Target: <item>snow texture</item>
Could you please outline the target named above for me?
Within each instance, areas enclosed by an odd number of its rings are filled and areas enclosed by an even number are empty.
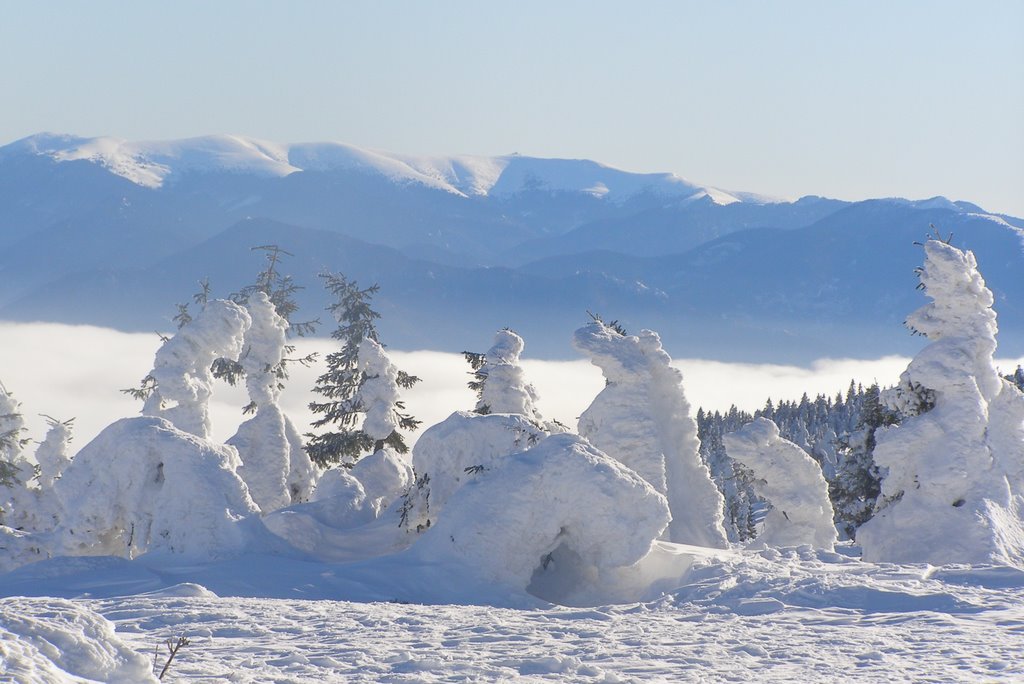
[[[193,320],[184,326],[157,351],[153,369],[149,375],[156,381],[156,389],[148,398],[143,409],[144,415],[166,418],[179,429],[206,439],[210,433],[208,403],[213,391],[212,362],[218,358],[237,359],[243,350],[244,335],[253,320],[241,306],[225,300],[213,300]]]
[[[59,529],[65,553],[80,555],[116,555],[130,557],[149,551],[161,550],[182,553],[215,554],[235,551],[243,547],[245,536],[237,521],[258,510],[236,470],[240,462],[235,448],[216,444],[180,430],[162,418],[140,417],[120,420],[109,426],[79,452],[55,487],[65,513]]]
[[[533,386],[526,382],[524,372],[519,362],[524,346],[523,339],[513,331],[507,329],[496,332],[494,343],[486,355],[484,364],[479,371],[486,376],[480,399],[476,407],[478,411],[485,409],[491,413],[521,414],[539,423],[543,420],[536,407],[537,393]]]
[[[756,418],[753,422],[722,437],[729,456],[749,468],[753,473],[753,486],[756,493],[770,503],[772,507],[763,521],[763,529],[752,543],[752,547],[782,547],[808,544],[817,548],[832,550],[837,540],[837,532],[833,522],[834,512],[828,496],[828,486],[817,463],[795,444],[782,438],[774,422],[766,418]]]
[[[139,651],[123,642],[116,634],[112,623],[81,603],[60,599],[35,600],[20,598],[0,599],[0,677],[3,681],[39,684],[63,684],[67,682],[95,682],[132,684],[159,681],[153,674],[151,661]]]
[[[973,254],[934,239],[924,244],[925,260],[919,277],[931,302],[909,316],[906,324],[932,340],[910,363],[897,388],[883,395],[890,406],[909,416],[897,427],[878,431],[874,458],[883,475],[879,511],[857,533],[868,561],[948,563],[1024,563],[1024,523],[1021,519],[1024,453],[1024,404],[1017,389],[1000,377],[993,363],[997,329],[992,293],[985,285]]]
[[[666,501],[648,483],[577,436],[565,434],[548,437],[529,449],[502,459],[493,468],[476,473],[472,481],[457,491],[447,502],[437,521],[411,549],[422,559],[453,560],[489,581],[523,590],[543,572],[570,573],[574,578],[636,563],[647,554],[670,520]]]
[[[494,469],[507,456],[534,445],[546,435],[524,415],[495,413],[484,415],[460,411],[428,429],[418,439],[413,449],[413,466],[418,477],[427,476],[429,495],[427,510],[419,510],[412,527],[436,518],[453,494],[473,478],[472,469]]]
[[[579,419],[579,433],[599,449],[635,471],[667,498],[673,519],[666,531],[666,539],[674,542],[721,548],[728,544],[724,528],[724,500],[700,457],[696,425],[683,391],[681,373],[670,366],[671,358],[663,349],[657,333],[645,329],[637,336],[622,335],[598,320],[576,331],[573,340],[574,346],[602,370],[607,384]]]
[[[246,483],[253,498],[264,514],[308,499],[315,480],[315,470],[302,446],[301,438],[279,407],[281,384],[275,373],[285,355],[287,321],[278,314],[266,294],[257,291],[250,297],[246,307],[253,323],[245,333],[244,348],[240,361],[245,374],[247,392],[256,409],[256,415],[240,425],[236,434],[227,442],[238,449],[242,462],[237,473]]]

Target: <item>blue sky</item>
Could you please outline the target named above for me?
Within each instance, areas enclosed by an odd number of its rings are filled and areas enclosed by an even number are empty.
[[[35,3],[0,0],[0,98],[0,144],[43,130],[142,139],[174,138],[213,133],[236,133],[285,142],[331,140],[410,154],[520,154],[589,158],[630,170],[676,172],[697,182],[788,197],[816,194],[845,198],[942,195],[975,201],[990,210],[1024,215],[1024,2],[554,2],[177,2],[171,3],[57,2]]]

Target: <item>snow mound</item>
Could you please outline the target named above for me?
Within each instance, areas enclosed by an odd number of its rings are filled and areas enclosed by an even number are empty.
[[[54,487],[66,514],[58,530],[68,553],[78,554],[134,556],[142,552],[159,550],[213,555],[240,549],[247,539],[237,522],[258,510],[236,472],[240,460],[234,448],[213,443],[180,430],[161,418],[138,417],[120,420],[107,427],[77,455]]]
[[[752,469],[754,476],[753,486],[757,494],[770,502],[773,508],[765,518],[762,531],[754,541],[752,546],[796,546],[807,544],[832,551],[837,539],[837,532],[833,522],[834,512],[828,496],[828,486],[817,463],[795,444],[781,437],[777,425],[767,418],[756,418],[753,422],[734,432],[724,435],[723,439],[728,456]]]
[[[648,483],[577,436],[565,434],[547,437],[532,448],[504,458],[490,470],[480,471],[449,500],[437,521],[412,549],[423,559],[441,561],[455,557],[467,569],[489,580],[521,590],[536,582],[550,590],[543,598],[552,599],[562,582],[545,582],[539,577],[549,572],[565,578],[585,576],[635,563],[645,556],[670,520],[665,500]]]
[[[931,302],[908,316],[907,324],[933,341],[912,360],[896,388],[883,394],[884,401],[907,417],[899,426],[878,431],[874,458],[882,474],[880,502],[875,516],[857,531],[866,560],[895,562],[962,563],[1024,563],[1024,523],[1021,518],[1024,465],[1024,399],[1016,388],[1000,376],[993,362],[997,329],[992,294],[978,271],[975,256],[936,239],[925,243],[925,263],[918,273]]]
[[[0,674],[5,681],[39,684],[63,684],[67,682],[96,682],[133,684],[156,681],[149,658],[129,647],[117,636],[111,623],[82,604],[60,599],[0,598]]]
[[[700,458],[696,424],[683,391],[681,373],[670,365],[671,359],[663,349],[657,333],[645,329],[637,336],[623,335],[598,320],[574,332],[573,345],[601,369],[608,383],[579,419],[579,433],[599,449],[636,472],[667,498],[673,519],[666,532],[668,541],[719,548],[728,546],[724,526],[724,499]]]

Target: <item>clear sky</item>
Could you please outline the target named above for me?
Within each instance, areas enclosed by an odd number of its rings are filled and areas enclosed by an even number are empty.
[[[816,194],[852,199],[893,195],[969,199],[990,210],[1024,216],[1024,1],[986,1],[640,2],[560,1],[312,2],[209,1],[141,2],[0,2],[0,145],[42,130],[149,140],[231,132],[283,142],[336,140],[388,151],[415,154],[504,154],[588,158],[634,171],[673,171],[696,182],[787,197]]]

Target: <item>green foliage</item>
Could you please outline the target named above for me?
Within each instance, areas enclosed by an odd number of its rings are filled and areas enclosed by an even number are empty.
[[[399,453],[408,453],[408,447],[400,430],[415,430],[421,422],[406,413],[403,402],[397,402],[391,407],[399,427],[383,440],[375,440],[357,426],[365,410],[358,392],[368,378],[359,368],[359,349],[364,339],[380,343],[375,323],[380,316],[371,306],[372,297],[380,290],[376,284],[364,289],[342,274],[326,273],[320,275],[327,290],[335,297],[335,301],[328,309],[339,323],[331,336],[341,343],[341,350],[326,355],[327,369],[318,379],[313,391],[325,399],[309,403],[310,410],[321,417],[313,422],[313,428],[336,426],[336,431],[319,434],[309,434],[306,450],[312,461],[323,468],[338,463],[349,467],[365,454],[388,447]],[[406,390],[419,381],[418,377],[399,371],[395,383]]]

